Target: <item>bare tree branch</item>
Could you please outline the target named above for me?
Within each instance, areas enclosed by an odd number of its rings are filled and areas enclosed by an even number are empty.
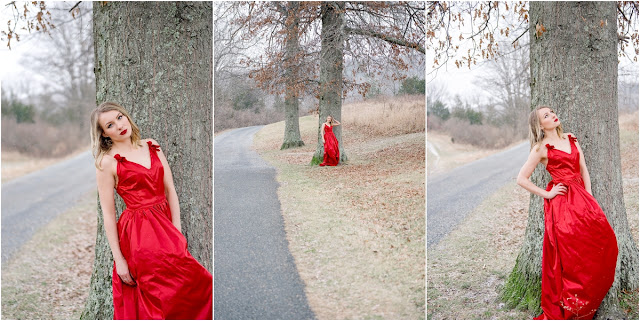
[[[419,44],[413,43],[400,39],[389,36],[378,32],[357,28],[349,27],[345,27],[345,32],[352,34],[360,35],[364,36],[377,38],[385,41],[390,43],[406,47],[414,49],[424,54],[425,52],[425,48]]]

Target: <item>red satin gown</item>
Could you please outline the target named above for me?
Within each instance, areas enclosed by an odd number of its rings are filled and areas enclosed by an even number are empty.
[[[325,139],[324,148],[324,154],[323,163],[319,164],[321,166],[335,166],[339,163],[339,159],[340,159],[338,142],[333,132],[332,127],[325,124],[324,133],[324,141]]]
[[[212,319],[212,275],[187,251],[187,240],[172,223],[169,205],[165,196],[163,180],[164,172],[162,164],[157,154],[159,147],[148,141],[151,163],[149,169],[118,155],[113,156],[118,162],[117,166],[118,184],[116,190],[126,203],[126,208],[122,213],[117,224],[120,247],[136,286],[125,285],[118,275],[114,263],[112,280],[114,309],[114,319]]]
[[[558,195],[551,199],[544,199],[545,226],[542,263],[542,287],[541,306],[544,313],[534,319],[592,319],[604,297],[613,283],[618,252],[616,237],[604,213],[593,196],[586,191],[580,172],[580,154],[574,142],[577,138],[569,136],[571,153],[567,153],[547,144],[548,163],[546,168],[553,178],[546,188],[548,192],[555,184],[562,183],[567,187],[566,195]]]

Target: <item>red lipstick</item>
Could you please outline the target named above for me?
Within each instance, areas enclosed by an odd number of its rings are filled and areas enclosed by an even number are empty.
[[[559,121],[558,120],[557,117],[554,121],[555,122]]]
[[[127,133],[127,129],[123,130],[120,134],[121,135],[125,135]]]

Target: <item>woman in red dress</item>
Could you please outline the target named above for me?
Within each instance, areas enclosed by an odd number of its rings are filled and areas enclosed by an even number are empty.
[[[114,319],[212,319],[212,275],[190,255],[187,249],[187,241],[181,232],[180,209],[171,171],[164,155],[157,142],[152,139],[141,140],[139,130],[125,109],[118,104],[105,102],[91,113],[91,132],[99,197],[103,213],[105,231],[114,259],[114,265],[112,278],[114,313]],[[116,224],[114,190],[125,200],[126,207]]]
[[[544,313],[534,319],[592,319],[614,280],[618,250],[616,237],[604,213],[592,195],[590,178],[581,148],[573,134],[563,132],[560,122],[553,110],[545,106],[540,106],[531,112],[529,119],[530,127],[531,152],[517,179],[518,184],[530,192],[544,198],[544,219],[545,229],[543,242],[541,298],[541,307]],[[543,163],[552,177],[545,191],[528,180],[538,163]]]
[[[319,166],[336,166],[339,162],[340,158],[338,142],[333,132],[333,126],[339,126],[340,122],[336,120],[331,116],[327,116],[327,120],[322,126],[321,131],[321,135],[324,146],[324,156],[323,161]]]

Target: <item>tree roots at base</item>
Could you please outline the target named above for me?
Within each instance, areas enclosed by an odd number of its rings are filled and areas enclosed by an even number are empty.
[[[280,150],[304,146],[304,142],[300,140],[298,141],[285,141],[281,146]]]

